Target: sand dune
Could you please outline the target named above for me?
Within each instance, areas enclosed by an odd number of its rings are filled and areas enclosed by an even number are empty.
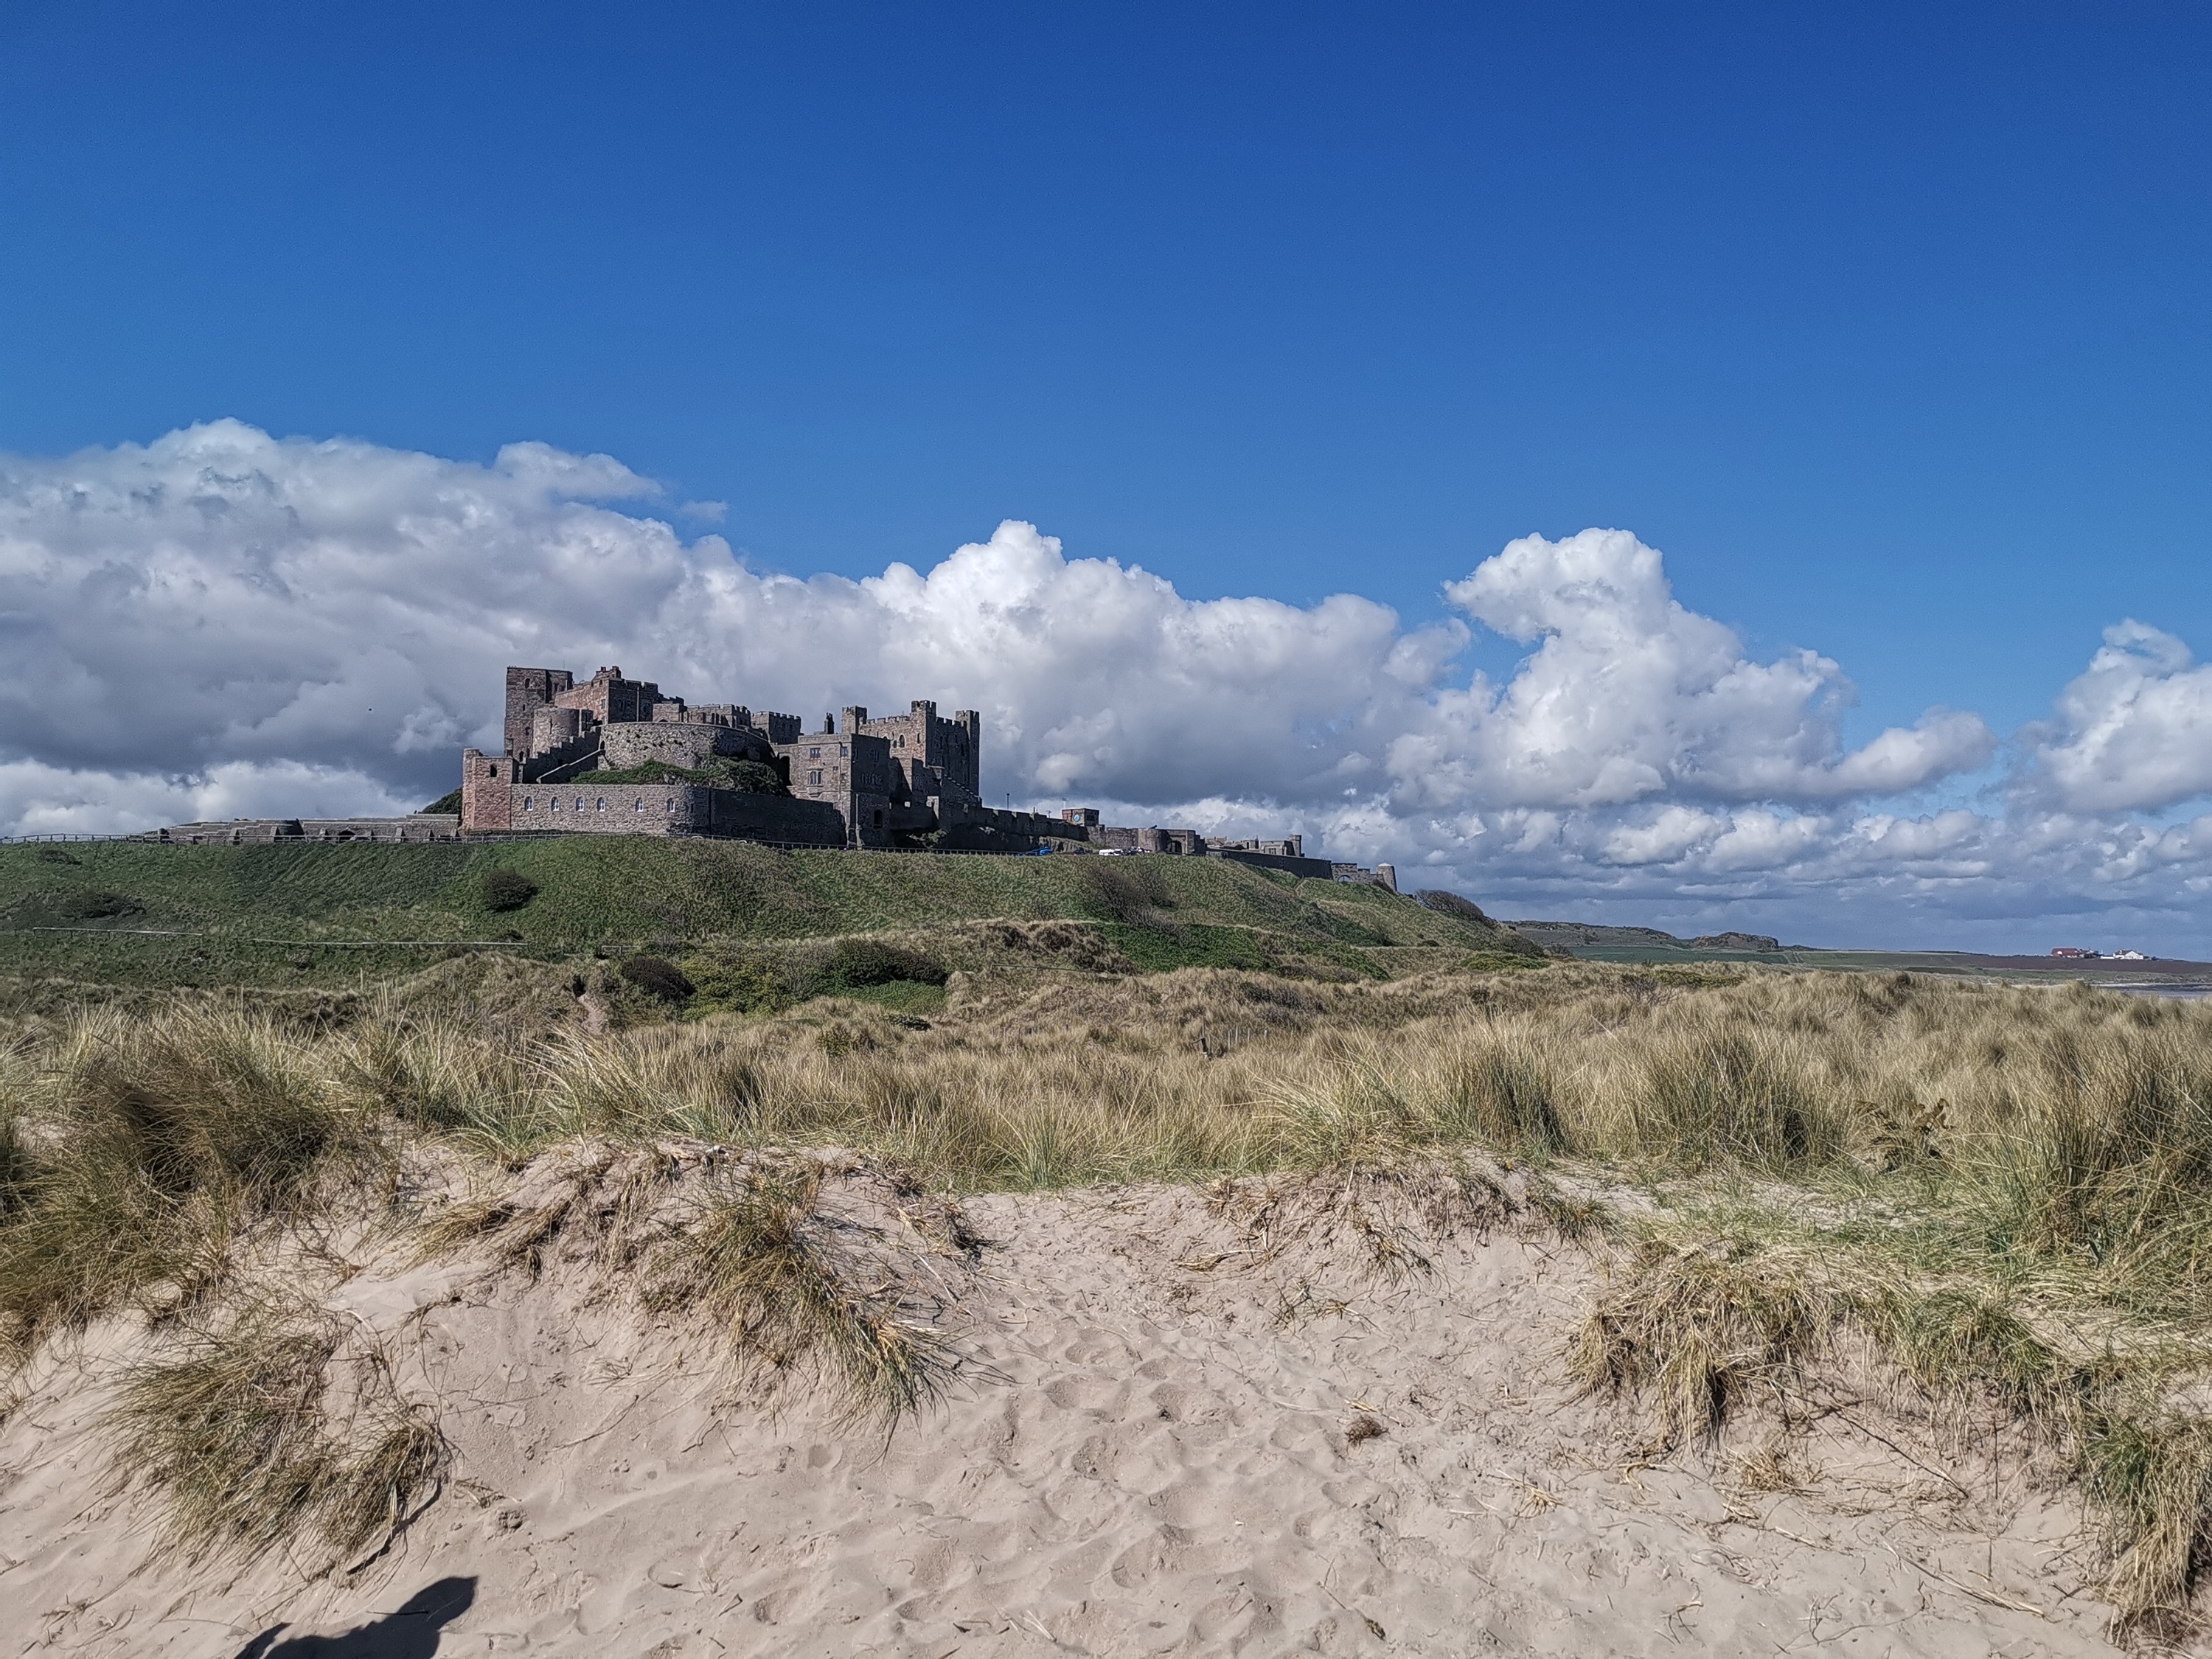
[[[1961,1439],[1843,1395],[1813,1425],[1794,1466],[1761,1462],[1764,1430],[1747,1422],[1717,1453],[1643,1461],[1629,1416],[1567,1389],[1559,1361],[1596,1271],[1584,1254],[1534,1231],[1447,1214],[1401,1236],[1394,1272],[1378,1272],[1373,1238],[1327,1224],[1255,1233],[1256,1198],[1224,1206],[1184,1189],[972,1200],[975,1255],[934,1248],[886,1215],[965,1358],[946,1395],[893,1431],[842,1420],[823,1391],[732,1385],[711,1339],[608,1294],[582,1241],[534,1284],[464,1256],[420,1267],[396,1243],[366,1251],[325,1301],[386,1347],[405,1390],[434,1401],[456,1459],[441,1497],[376,1559],[310,1580],[297,1559],[228,1571],[152,1558],[156,1499],[115,1488],[94,1422],[118,1365],[147,1340],[118,1322],[42,1363],[0,1432],[0,1638],[5,1651],[287,1659],[312,1655],[1158,1655],[2110,1654],[2078,1506],[2008,1430]]]

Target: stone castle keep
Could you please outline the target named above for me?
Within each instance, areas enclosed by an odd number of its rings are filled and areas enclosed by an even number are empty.
[[[1055,816],[988,807],[980,796],[981,720],[974,709],[941,717],[933,702],[913,701],[905,714],[872,718],[866,707],[848,706],[807,732],[799,716],[731,704],[695,704],[606,666],[580,684],[568,670],[509,666],[505,676],[501,754],[464,750],[459,817],[428,811],[398,819],[243,820],[173,826],[150,838],[190,843],[290,841],[434,841],[521,834],[616,834],[737,838],[793,847],[1018,852],[1051,850],[1207,856],[1283,869],[1302,876],[1395,884],[1388,865],[1371,871],[1305,855],[1301,840],[1212,842],[1196,830],[1103,825],[1096,809],[1070,808]]]
[[[799,717],[732,704],[694,705],[609,667],[579,684],[568,671],[511,667],[506,672],[503,755],[464,751],[460,829],[465,833],[547,831],[723,836],[809,845],[878,848],[945,840],[988,847],[1065,833],[1065,824],[1039,814],[987,808],[980,797],[981,714],[970,709],[944,719],[933,702],[915,701],[905,714],[872,719],[865,707],[848,707],[807,733]]]

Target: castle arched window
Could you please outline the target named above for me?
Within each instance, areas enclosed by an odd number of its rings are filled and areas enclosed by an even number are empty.
[[[606,802],[605,798],[598,798],[596,804],[596,810],[601,811],[606,811]]]
[[[560,804],[557,797],[549,799],[549,810],[556,814],[561,810]]]
[[[574,810],[580,812],[585,810],[583,798],[580,796],[574,799]]]
[[[526,796],[523,803],[523,807],[526,811],[532,810],[532,798]]]
[[[644,803],[641,798],[638,798],[634,803],[634,811],[640,812],[644,811]]]

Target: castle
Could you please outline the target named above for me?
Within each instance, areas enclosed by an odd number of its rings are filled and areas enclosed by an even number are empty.
[[[865,707],[849,706],[807,732],[799,716],[731,704],[695,704],[606,666],[580,684],[568,670],[508,666],[505,674],[502,753],[464,750],[458,817],[434,811],[395,819],[264,820],[174,825],[151,838],[189,843],[290,841],[433,841],[520,834],[584,833],[738,838],[793,847],[1164,854],[1223,858],[1316,878],[1395,884],[1388,865],[1371,871],[1305,855],[1302,840],[1211,842],[1197,830],[1105,826],[1097,809],[1069,808],[1057,816],[988,807],[980,795],[981,717],[975,709],[941,717],[933,701],[913,701],[906,714],[873,718]]]
[[[906,714],[872,719],[866,707],[849,706],[809,733],[798,716],[729,704],[695,705],[609,666],[580,684],[568,670],[511,667],[506,672],[503,755],[464,750],[460,829],[465,834],[552,831],[733,836],[810,846],[880,848],[929,843],[1028,848],[1046,836],[1084,837],[1060,819],[986,807],[980,798],[981,714],[970,709],[944,719],[932,701],[914,701]]]

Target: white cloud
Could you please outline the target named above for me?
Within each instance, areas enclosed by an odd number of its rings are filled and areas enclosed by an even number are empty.
[[[2088,812],[2166,808],[2212,792],[2212,665],[2195,665],[2183,641],[2156,629],[2130,619],[2105,629],[2103,647],[2057,700],[2057,721],[2031,732],[2033,782],[2068,810]]]
[[[21,836],[131,833],[182,822],[240,817],[380,816],[410,811],[422,805],[362,775],[292,761],[223,763],[191,777],[64,769],[33,761],[0,762],[0,823]]]
[[[1839,717],[1856,694],[1837,663],[1805,650],[1768,664],[1749,660],[1734,631],[1674,599],[1657,553],[1625,532],[1593,530],[1556,542],[1525,537],[1445,591],[1453,602],[1489,628],[1537,648],[1503,688],[1478,677],[1469,689],[1437,695],[1429,717],[1394,743],[1390,763],[1404,798],[1420,806],[1534,805],[1605,808],[1664,795],[1723,800],[1816,800],[1906,792],[1988,762],[1996,740],[1978,716],[1932,709],[1913,729],[1888,729],[1856,752],[1844,750]]]
[[[1302,829],[1339,855],[1394,859],[1413,877],[1554,908],[1568,900],[1796,907],[1814,921],[1936,908],[2190,903],[2212,871],[2212,825],[2147,826],[2126,816],[2212,789],[2212,672],[2156,630],[2124,624],[2025,745],[2026,768],[2002,815],[1912,804],[1918,793],[1988,764],[1996,740],[1977,715],[1939,708],[1851,748],[1841,724],[1855,691],[1839,664],[1809,649],[1758,660],[1730,629],[1674,597],[1658,552],[1619,530],[1517,540],[1445,592],[1464,618],[1408,629],[1389,608],[1345,593],[1303,607],[1255,598],[1192,602],[1148,571],[1078,556],[1018,521],[922,570],[898,563],[865,580],[768,574],[620,503],[655,501],[658,488],[612,459],[517,443],[486,466],[348,441],[283,441],[225,421],[62,459],[0,459],[0,830],[130,829],[190,817],[394,810],[444,792],[464,742],[496,746],[502,665],[623,666],[688,696],[818,715],[852,702],[892,708],[917,695],[985,714],[987,790],[1225,830]],[[1516,670],[1496,681],[1455,666],[1478,625],[1530,647]]]

